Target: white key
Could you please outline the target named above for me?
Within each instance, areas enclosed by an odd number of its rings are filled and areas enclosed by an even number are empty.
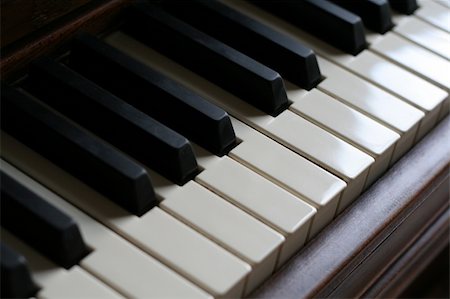
[[[370,117],[380,122],[400,134],[401,138],[397,143],[395,152],[393,157],[391,163],[396,161],[413,145],[415,136],[418,130],[420,122],[425,114],[418,109],[408,104],[387,92],[319,56],[318,59],[320,68],[326,79],[321,82],[318,86],[319,89]]]
[[[69,269],[65,269],[55,264],[37,252],[2,228],[0,228],[2,239],[7,244],[26,258],[33,280],[38,284],[41,289],[37,292],[37,298],[56,298],[54,299],[64,298],[125,298],[114,290],[107,286],[87,272],[81,269],[77,264]]]
[[[299,241],[301,246],[305,239],[309,225],[303,225],[309,222],[315,211],[311,206],[300,200],[288,192],[280,188],[271,182],[228,157],[224,157],[218,164],[203,171],[196,177],[196,181],[213,190],[223,197],[228,199],[233,203],[285,235],[287,240],[281,255],[279,264],[283,264],[292,253],[296,245],[287,243]]]
[[[365,32],[366,40],[369,45],[373,43],[382,38],[383,38],[383,35],[379,33],[366,29],[365,28]]]
[[[442,105],[449,95],[443,90],[416,76],[400,67],[386,61],[377,55],[367,51],[359,55],[347,66],[353,71],[382,88],[391,92],[409,103],[427,113],[421,122],[418,134],[416,139],[420,138],[436,124]]]
[[[130,222],[126,225],[126,229],[133,243],[139,244],[143,248],[165,263],[173,268],[178,272],[189,278],[215,296],[226,297],[235,297],[242,296],[247,275],[251,270],[250,266],[208,239],[174,218],[159,208],[155,207],[137,221]]]
[[[231,119],[237,137],[244,141],[229,152],[230,156],[272,181],[281,187],[289,191],[298,197],[303,199],[318,210],[312,221],[309,237],[313,236],[332,220],[336,213],[339,199],[343,190],[347,186],[345,182],[306,159],[260,133],[254,130],[232,117]],[[294,252],[303,244],[300,241],[292,242],[295,248],[290,251]],[[306,221],[299,215],[297,222]],[[289,237],[283,248],[286,248],[286,244],[290,242]]]
[[[226,110],[237,118],[264,133],[264,128],[275,119],[271,116],[265,114],[219,88],[214,86],[198,76],[181,67],[155,52],[133,39],[119,32],[108,37],[106,41],[112,45],[127,53],[136,59],[145,64],[149,65],[174,78],[180,81],[187,86]],[[341,181],[335,185],[335,179],[330,179],[333,180],[330,192],[328,191],[330,187],[325,188],[325,193],[318,195],[312,195],[316,201],[323,205],[331,206],[325,212],[319,212],[319,217],[320,221],[316,221],[313,228],[314,233],[318,232],[323,226],[331,220],[334,215],[333,206],[336,207],[339,196],[339,189],[343,186]],[[206,169],[213,166],[218,161],[217,157],[214,157],[199,149],[196,151],[199,164]],[[255,154],[244,154],[241,158],[236,157],[237,160],[250,165],[258,164],[257,169],[265,166],[264,159],[257,162],[245,162],[248,161],[255,161]],[[300,184],[293,181],[290,177],[288,186],[299,191],[299,196],[312,191],[301,191],[306,184]],[[281,174],[278,169],[271,167],[266,177],[274,178]],[[167,197],[174,189],[165,187],[162,191]],[[241,148],[252,146],[244,141],[244,145]],[[349,196],[358,195],[354,192],[348,192]],[[313,190],[317,183],[307,187]],[[328,176],[323,183],[331,182]],[[307,171],[312,172],[311,167],[307,167]],[[284,185],[287,179],[282,179]],[[270,143],[275,143],[271,139]],[[322,218],[322,214],[327,216]],[[293,160],[292,153],[289,151]],[[269,170],[266,166],[265,170]],[[275,170],[276,174],[272,174]],[[302,246],[300,242],[298,246]]]
[[[435,125],[439,116],[443,117],[446,113],[447,109],[440,115],[441,105],[448,96],[445,91],[411,73],[379,56],[375,55],[369,51],[365,50],[356,56],[353,56],[328,45],[324,42],[305,32],[289,24],[250,4],[240,1],[224,0],[227,4],[236,8],[247,15],[300,42],[310,47],[317,53],[337,64],[375,84],[385,90],[412,104],[426,113],[426,117],[422,120],[416,140],[419,139]]]
[[[184,185],[180,191],[170,197],[165,199],[161,202],[160,207],[192,226],[205,235],[233,253],[252,266],[252,270],[246,288],[246,294],[252,291],[266,279],[271,275],[275,268],[281,245],[284,241],[284,237],[275,231],[254,218],[195,182],[191,181]]]
[[[131,215],[89,187],[11,138],[3,133],[2,138],[2,155],[9,161],[27,173],[46,186],[62,196],[68,201],[86,212],[94,218],[133,243],[177,272],[215,296],[224,297],[235,297],[243,295],[247,274],[252,270],[250,266],[205,237],[156,207],[141,217]]]
[[[405,20],[393,28],[394,32],[398,33],[398,34],[439,55],[447,59],[450,59],[450,34],[426,23],[417,18],[412,17],[404,19]]]
[[[6,162],[0,160],[2,170],[15,179],[62,211],[71,216],[78,225],[86,243],[93,251],[80,261],[80,266],[92,273],[125,296],[139,298],[172,298],[176,297],[193,298],[211,298],[211,296],[174,272],[150,256],[144,253],[87,215]]]
[[[395,26],[399,26],[397,25],[400,24],[411,17],[413,16],[410,16],[398,13],[395,11],[393,11],[391,10],[392,19],[394,24],[394,28],[390,30],[394,30]]]
[[[442,5],[428,0],[429,1],[424,1],[420,3],[421,7],[415,12],[415,15],[427,22],[445,31],[450,32],[450,10]]]
[[[96,279],[85,271],[83,271],[78,267],[72,267],[69,272],[61,272],[56,276],[53,279],[50,285],[48,285],[38,294],[38,298],[53,298],[57,299],[62,298],[106,298],[124,298],[112,290],[102,285],[100,281]]]
[[[300,153],[309,159],[342,178],[347,182],[347,187],[344,191],[339,206],[340,210],[354,200],[362,191],[366,181],[370,167],[375,160],[370,156],[330,133],[288,110],[282,113],[267,127],[267,131],[288,145],[295,151]]]
[[[253,269],[246,287],[247,294],[267,278],[273,269],[276,256],[273,251],[277,239],[281,237],[284,242],[281,251],[281,257],[277,265],[279,266],[289,257],[300,249],[303,245],[307,236],[311,221],[314,216],[316,209],[310,206],[302,200],[298,199],[309,213],[297,213],[297,220],[291,219],[295,224],[290,231],[279,231],[282,235],[275,233],[263,225],[264,228],[255,227],[255,223],[249,220],[254,218],[236,208],[232,209],[233,205],[227,203],[222,199],[194,182],[190,182],[181,188],[175,187],[176,191],[168,187],[169,183],[163,178],[150,170],[156,193],[162,198],[161,207],[167,210],[174,215],[238,256],[251,265]],[[220,167],[224,158],[220,158],[193,144],[199,166],[204,169]],[[248,244],[254,237],[263,232],[267,238],[259,238],[262,243]],[[210,218],[209,214],[215,210],[217,215],[223,215],[227,213],[234,213],[234,217],[228,216],[222,219],[221,217]],[[207,207],[207,213],[203,214],[194,211],[203,207]],[[324,224],[329,223],[333,218],[336,208],[335,206],[332,214],[328,212],[330,218]],[[194,198],[193,203],[185,201],[185,197]],[[338,205],[339,191],[334,200],[334,204]],[[236,218],[234,225],[230,225],[229,220]],[[184,203],[188,204],[190,208],[182,208]],[[229,227],[225,233],[222,227]],[[241,219],[240,223],[237,219]]]
[[[211,298],[213,297],[169,268],[149,255],[135,248],[133,245],[126,242],[119,242],[114,238],[103,239],[103,247],[82,261],[82,266],[103,279],[118,290],[123,289],[126,297],[143,298]]]
[[[372,158],[320,128],[312,124],[289,111],[284,112],[275,118],[262,112],[230,94],[155,52],[137,41],[119,32],[108,37],[106,41],[144,64],[151,66],[174,78],[212,102],[226,110],[230,114],[252,127],[268,135],[294,151],[311,159],[316,163],[344,179],[348,182],[352,179],[352,183],[347,187],[343,196],[348,202],[357,197],[363,188],[369,165],[373,162]],[[324,141],[327,146],[319,145],[326,150],[317,150],[317,145]],[[340,159],[345,156],[346,164],[344,165]],[[310,130],[314,131],[316,135],[310,134]]]
[[[229,155],[279,186],[295,194],[301,202],[305,201],[313,206],[312,211],[318,210],[311,225],[309,236],[311,238],[333,219],[337,209],[339,199],[346,183],[321,168],[239,121],[231,117],[237,138],[241,140],[240,144],[231,151]],[[300,223],[288,231],[280,231],[286,238],[281,254],[282,262],[302,247],[310,224],[310,219],[313,214],[297,214],[297,220],[292,219],[292,223]],[[205,169],[209,169],[220,166],[222,159],[207,152],[194,144],[194,149],[196,153],[199,166]],[[167,184],[161,183],[152,175],[155,188],[157,193],[161,193],[165,198],[170,197],[173,191],[168,190]],[[308,194],[308,199],[304,199],[304,194]],[[159,185],[165,189],[162,191]]]
[[[368,177],[366,182],[366,186],[370,185],[374,180],[382,175],[388,167],[397,141],[400,137],[398,134],[361,113],[318,90],[314,89],[306,95],[300,98],[292,99],[294,102],[290,107],[291,110],[314,122],[330,131],[372,156],[375,160],[370,169]]]
[[[344,67],[348,67],[351,62],[363,54],[368,51],[363,51],[355,57],[330,46],[324,42],[318,39],[304,31],[278,18],[273,16],[266,12],[252,5],[247,4],[242,1],[230,0],[223,0],[226,4],[236,8],[251,17],[294,39],[310,47],[321,55]],[[376,35],[375,41],[377,42],[386,39],[381,35]],[[386,35],[392,34],[390,32]]]
[[[446,0],[434,0],[435,2],[448,8],[450,8],[450,1]]]
[[[390,33],[385,34],[383,38],[377,42],[372,44],[371,50],[397,63],[413,72],[423,78],[437,85],[446,90],[450,90],[450,62],[447,60],[410,42],[403,38],[390,32]]]

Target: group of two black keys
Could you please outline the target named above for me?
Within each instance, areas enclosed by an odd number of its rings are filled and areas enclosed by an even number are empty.
[[[128,155],[176,183],[182,185],[198,173],[196,159],[188,139],[219,156],[226,154],[236,143],[235,135],[227,113],[192,91],[161,73],[146,66],[94,37],[85,34],[76,37],[66,66],[47,57],[33,63],[27,82],[22,86],[26,92],[4,85],[2,95],[2,129],[108,197],[133,214],[142,215],[157,203],[146,169],[126,156]],[[125,23],[121,29],[129,35],[254,106],[262,112],[276,116],[289,106],[282,77],[308,90],[320,83],[321,75],[313,50],[220,2],[211,0],[173,1],[167,0],[156,6],[141,2],[133,5],[125,13]],[[311,33],[325,39],[330,35],[341,37],[341,43],[351,37],[362,24],[361,19],[372,25],[374,17],[369,12],[386,12],[387,1],[373,0],[361,0],[354,6],[361,18],[341,8],[328,0],[300,0],[277,3],[275,10],[273,1],[249,1],[295,24],[291,14],[298,14],[296,20],[322,16],[314,22],[299,22],[297,26],[310,28]],[[103,142],[59,115],[56,110],[107,142]],[[390,27],[390,15],[379,13],[378,22],[387,22],[380,31]],[[362,46],[356,45],[347,52],[354,52]],[[341,47],[333,38],[330,43]],[[326,24],[314,27],[310,23]],[[356,41],[345,44],[347,48]],[[30,94],[41,101],[35,101]]]

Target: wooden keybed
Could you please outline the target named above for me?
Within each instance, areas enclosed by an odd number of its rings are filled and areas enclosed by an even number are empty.
[[[449,228],[449,197],[450,121],[447,116],[442,122],[398,162],[354,203],[309,243],[270,279],[249,296],[262,298],[339,297],[367,296],[372,297],[392,297],[398,295],[427,264],[448,244]],[[120,11],[132,1],[126,0],[98,1],[76,1],[64,9],[41,9],[44,4],[58,5],[50,1],[36,0],[32,2],[40,13],[51,12],[51,16],[38,24],[32,19],[36,12],[21,11],[31,19],[25,19],[27,32],[18,32],[16,38],[9,32],[2,31],[1,68],[2,80],[13,82],[26,74],[27,66],[30,61],[44,54],[59,55],[66,50],[71,38],[79,31],[101,34],[114,28],[120,23]],[[3,23],[15,18],[5,18],[5,14],[20,13],[21,1],[2,1],[2,28],[10,28],[15,25]]]

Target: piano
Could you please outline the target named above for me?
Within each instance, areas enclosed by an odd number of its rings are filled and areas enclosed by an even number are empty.
[[[248,1],[225,0],[155,1],[2,1],[1,102],[1,297],[72,298],[226,298],[397,297],[449,244],[449,168],[450,4],[441,0],[346,0]]]

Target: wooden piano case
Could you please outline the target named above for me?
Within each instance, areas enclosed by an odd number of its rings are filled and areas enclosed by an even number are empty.
[[[449,243],[449,173],[450,151],[450,120],[447,116],[443,121],[398,162],[354,203],[340,215],[283,267],[249,297],[263,298],[348,297],[394,297],[399,295],[406,287]],[[25,0],[1,1],[1,70],[2,80],[12,82],[26,74],[27,64],[40,55],[65,52],[67,43],[73,35],[82,30],[100,34],[120,24],[120,12],[130,1],[124,0],[98,1],[80,0]]]

